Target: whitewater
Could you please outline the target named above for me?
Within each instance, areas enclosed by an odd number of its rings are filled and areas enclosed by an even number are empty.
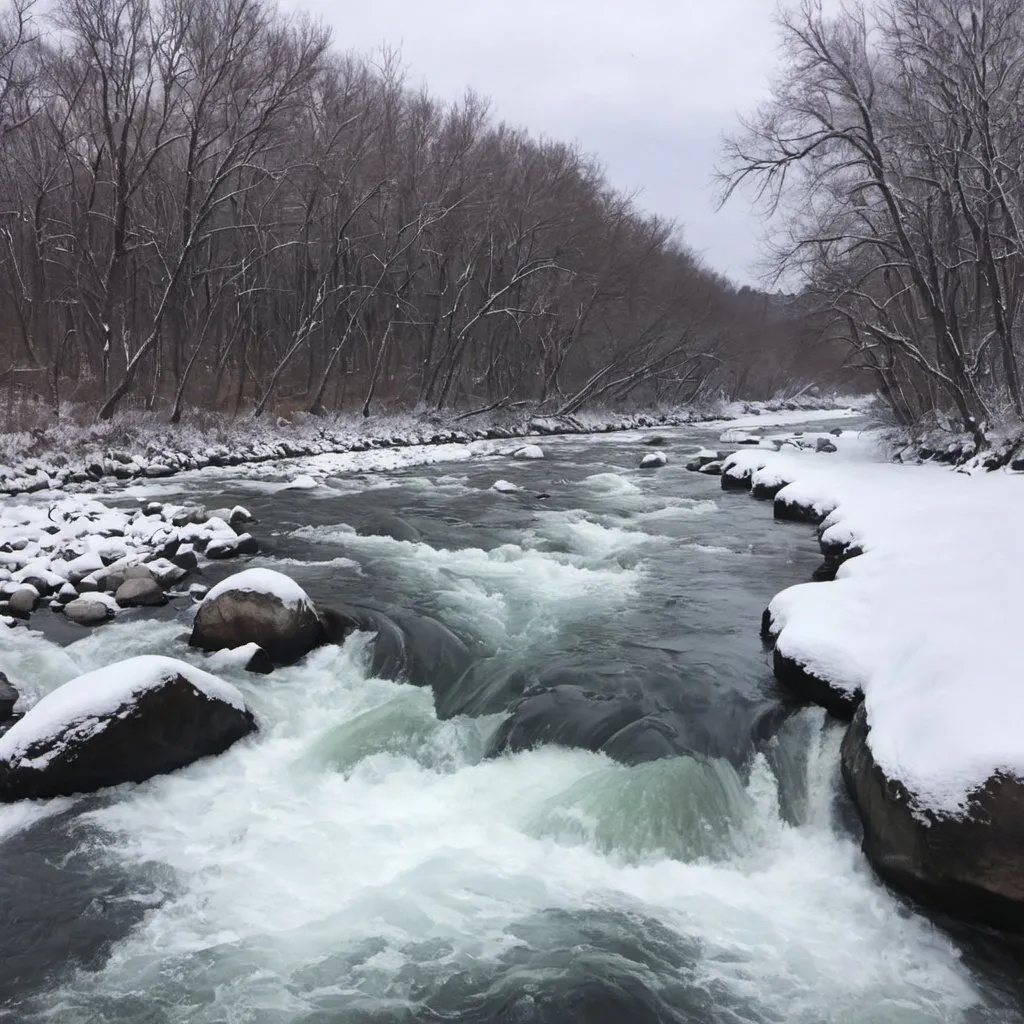
[[[264,551],[246,564],[285,571],[316,601],[358,600],[433,615],[473,646],[488,693],[469,712],[440,717],[431,689],[372,677],[369,636],[361,633],[264,678],[223,662],[216,674],[241,690],[261,729],[220,756],[163,777],[95,795],[0,807],[0,1019],[31,1022],[568,1022],[1024,1022],[1013,977],[974,937],[931,919],[884,887],[865,863],[837,764],[842,729],[818,708],[797,708],[778,690],[757,635],[761,610],[776,591],[809,577],[817,551],[811,529],[772,522],[764,507],[684,469],[686,457],[718,437],[707,428],[666,431],[668,465],[641,472],[641,434],[543,439],[544,459],[520,461],[492,447],[464,460],[346,472],[325,457],[195,473],[119,492],[126,504],[154,498],[250,508]],[[77,675],[135,655],[167,655],[209,670],[210,658],[185,646],[190,610],[180,601],[156,612],[132,609],[90,634],[61,623],[5,633],[0,665],[30,702]],[[676,756],[648,758],[642,745],[617,757],[548,743],[495,757],[490,745],[511,697],[540,684],[645,702],[652,724],[679,739]],[[401,516],[417,530],[418,541],[374,535],[367,524],[382,513]],[[211,566],[201,581],[212,584],[236,566]],[[496,493],[501,478],[522,490]]]

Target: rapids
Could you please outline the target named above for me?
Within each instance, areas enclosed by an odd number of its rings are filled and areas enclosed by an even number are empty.
[[[859,836],[837,772],[841,728],[817,709],[794,707],[776,687],[757,633],[762,609],[776,590],[808,577],[818,558],[812,530],[773,522],[769,508],[684,469],[685,456],[717,435],[690,427],[668,432],[668,466],[640,472],[638,434],[543,440],[546,459],[526,462],[498,456],[376,473],[332,476],[329,458],[202,472],[120,492],[123,502],[144,496],[251,508],[264,552],[252,561],[291,574],[317,602],[348,602],[433,616],[469,644],[476,663],[467,678],[438,692],[372,676],[371,638],[362,633],[267,677],[220,673],[243,689],[262,726],[258,735],[173,775],[87,797],[0,808],[0,1019],[29,1022],[332,1024],[451,1022],[654,1022],[898,1024],[1024,1022],[1015,975],[975,937],[931,920],[876,881],[859,850]],[[170,654],[203,665],[204,656],[184,646],[190,612],[180,600],[159,613],[129,612],[91,634],[37,613],[41,631],[6,634],[0,666],[24,693],[35,697],[82,671],[139,653]],[[538,686],[637,703],[648,731],[631,733],[609,753],[545,743],[490,757],[509,703]],[[382,514],[400,517],[419,540],[358,532]],[[650,730],[671,737],[675,756],[657,757]],[[502,477],[524,488],[510,495],[489,489]],[[203,582],[214,582],[235,567],[214,564]],[[318,485],[288,488],[302,474]]]

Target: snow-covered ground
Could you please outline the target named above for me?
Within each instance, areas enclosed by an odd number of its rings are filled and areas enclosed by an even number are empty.
[[[824,546],[851,547],[864,553],[843,562],[833,583],[804,583],[781,592],[769,605],[779,652],[841,691],[863,693],[873,756],[886,775],[905,784],[919,809],[954,817],[965,812],[970,795],[998,772],[1024,778],[1024,696],[1016,641],[1024,614],[1024,534],[1020,527],[1024,482],[1005,471],[972,475],[935,466],[880,463],[872,435],[852,434],[835,439],[837,453],[754,449],[739,452],[725,462],[725,473],[750,473],[753,487],[781,488],[775,500],[814,509],[826,517],[820,527]]]
[[[416,448],[420,462],[444,461],[445,454],[425,458],[421,450],[457,447],[473,442],[502,441],[549,434],[596,433],[683,425],[744,417],[761,425],[835,416],[866,409],[871,399],[834,397],[770,402],[733,402],[625,415],[606,411],[563,417],[521,417],[513,420],[501,412],[465,420],[408,414],[373,417],[340,416],[330,419],[304,416],[294,422],[208,417],[205,422],[170,426],[151,415],[128,414],[111,422],[84,426],[58,419],[43,431],[0,434],[0,494],[43,492],[71,486],[88,486],[102,480],[161,479],[185,470],[266,462],[292,457],[343,456],[349,460],[348,469],[392,469],[405,464],[395,450]]]

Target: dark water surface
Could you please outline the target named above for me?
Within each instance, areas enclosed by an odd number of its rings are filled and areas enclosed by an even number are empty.
[[[329,459],[189,475],[152,489],[161,499],[250,508],[265,551],[253,562],[286,571],[319,602],[362,606],[398,625],[414,667],[435,689],[376,678],[367,634],[265,678],[223,673],[243,689],[262,722],[261,733],[221,756],[167,777],[86,799],[0,809],[0,1015],[12,1020],[184,1022],[820,1022],[1024,1022],[1011,977],[967,939],[956,939],[879,886],[865,865],[838,776],[839,729],[820,710],[794,708],[776,686],[757,634],[761,610],[776,590],[807,579],[818,558],[812,530],[773,522],[769,508],[684,469],[686,456],[716,437],[705,430],[667,431],[669,466],[641,472],[639,434],[544,440],[545,460],[524,462],[497,455],[370,474],[332,473]],[[152,651],[205,662],[183,645],[190,611],[180,602],[158,618],[134,612],[68,646],[70,628],[15,638],[0,665],[31,694],[117,657]],[[446,632],[456,635],[471,668],[437,655]],[[281,489],[308,471],[322,481],[313,489]],[[501,477],[524,488],[513,495],[489,489]],[[211,566],[204,583],[239,567]]]

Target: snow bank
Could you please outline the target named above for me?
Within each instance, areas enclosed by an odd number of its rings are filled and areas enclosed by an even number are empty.
[[[834,551],[851,545],[864,553],[841,564],[834,582],[801,584],[779,593],[768,606],[779,652],[842,691],[864,694],[872,755],[887,776],[905,784],[920,809],[954,817],[964,812],[970,795],[998,772],[1024,778],[1024,697],[1016,639],[1024,616],[1024,534],[1021,530],[1022,483],[1006,472],[973,477],[939,468],[866,463],[826,455],[758,453],[752,480],[789,480],[776,499],[810,505],[828,515],[819,528],[823,547]],[[756,453],[741,453],[749,466]]]
[[[0,760],[12,767],[19,765],[40,770],[62,750],[61,744],[56,744],[44,756],[27,763],[22,760],[29,748],[58,736],[67,736],[78,741],[103,730],[109,717],[144,691],[156,688],[177,675],[182,676],[206,696],[223,701],[242,711],[246,708],[243,696],[235,687],[206,672],[175,659],[159,656],[137,656],[79,676],[63,684],[40,699],[25,716],[0,738]]]
[[[264,594],[277,598],[284,606],[293,608],[306,607],[313,608],[313,603],[302,588],[291,578],[279,572],[266,568],[251,568],[228,577],[209,590],[203,599],[203,603],[209,603],[225,593],[240,591]]]

